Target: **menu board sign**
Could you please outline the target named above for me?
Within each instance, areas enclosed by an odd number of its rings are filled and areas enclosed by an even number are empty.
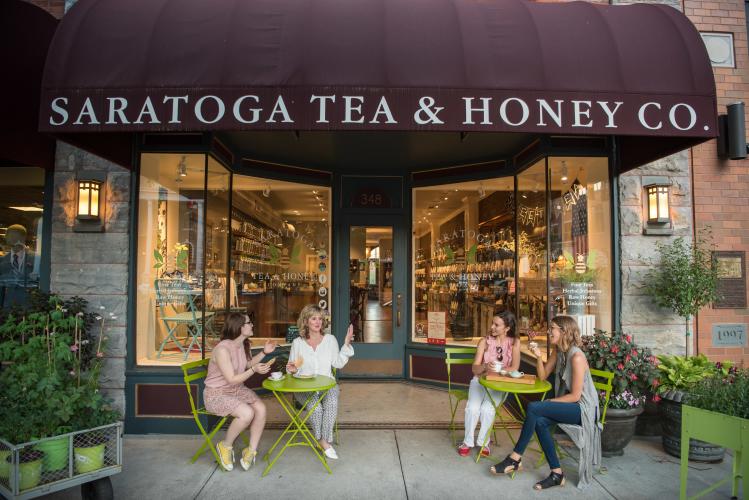
[[[428,314],[428,335],[427,342],[430,344],[444,345],[446,342],[446,312],[429,312]]]

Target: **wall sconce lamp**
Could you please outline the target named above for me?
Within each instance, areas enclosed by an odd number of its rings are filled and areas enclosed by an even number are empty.
[[[668,177],[656,176],[643,176],[642,180],[645,191],[645,215],[644,234],[659,235],[667,235],[672,234],[673,230],[671,222],[669,199],[669,193],[671,182]]]
[[[78,201],[77,218],[80,220],[100,220],[100,203],[101,199],[100,195],[102,183],[94,180],[78,180]]]
[[[670,222],[668,195],[668,186],[660,185],[652,185],[647,187],[648,221],[650,223],[666,223]]]
[[[80,172],[76,181],[77,192],[76,201],[76,213],[74,231],[79,232],[102,232],[104,227],[104,187],[106,179],[106,174],[102,172]]]

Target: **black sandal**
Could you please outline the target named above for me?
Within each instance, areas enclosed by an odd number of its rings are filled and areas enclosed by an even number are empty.
[[[514,460],[508,455],[503,461],[490,467],[490,472],[495,475],[502,474],[510,474],[513,479],[516,472],[522,468],[522,459],[518,460]]]
[[[557,473],[552,471],[549,476],[545,479],[535,484],[534,487],[535,490],[541,490],[549,488],[556,486],[565,486],[565,478],[563,473]]]

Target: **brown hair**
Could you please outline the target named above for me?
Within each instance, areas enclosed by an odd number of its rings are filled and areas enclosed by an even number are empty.
[[[512,338],[516,337],[515,329],[516,331],[516,320],[514,314],[508,310],[502,310],[500,311],[495,311],[493,315],[495,317],[499,317],[503,322],[506,327],[508,327],[508,331],[506,335]]]
[[[314,304],[307,304],[301,311],[297,323],[300,335],[305,339],[309,339],[309,333],[307,323],[310,318],[316,315],[320,316],[323,320],[321,332],[324,335],[328,325],[328,320],[323,309]]]
[[[250,318],[249,322],[252,322],[252,314],[237,312],[231,312],[226,318],[222,329],[221,338],[223,340],[233,340],[237,338],[241,335],[241,330],[246,322],[246,318]],[[244,350],[248,360],[250,357],[250,341],[248,337],[244,342]]]
[[[561,334],[558,346],[562,352],[567,352],[573,345],[579,347],[582,345],[580,331],[577,322],[573,317],[560,315],[553,318],[551,323],[555,324],[560,328]]]

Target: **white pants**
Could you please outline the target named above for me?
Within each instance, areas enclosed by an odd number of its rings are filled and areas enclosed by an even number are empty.
[[[487,433],[491,430],[495,416],[495,408],[491,400],[487,394],[487,389],[480,384],[477,377],[473,377],[469,385],[468,398],[465,410],[465,434],[463,443],[468,447],[479,446],[483,445],[487,437]],[[506,399],[507,393],[499,391],[489,390],[494,403],[498,405]],[[474,443],[474,434],[476,426],[480,419],[481,423],[477,441]]]

